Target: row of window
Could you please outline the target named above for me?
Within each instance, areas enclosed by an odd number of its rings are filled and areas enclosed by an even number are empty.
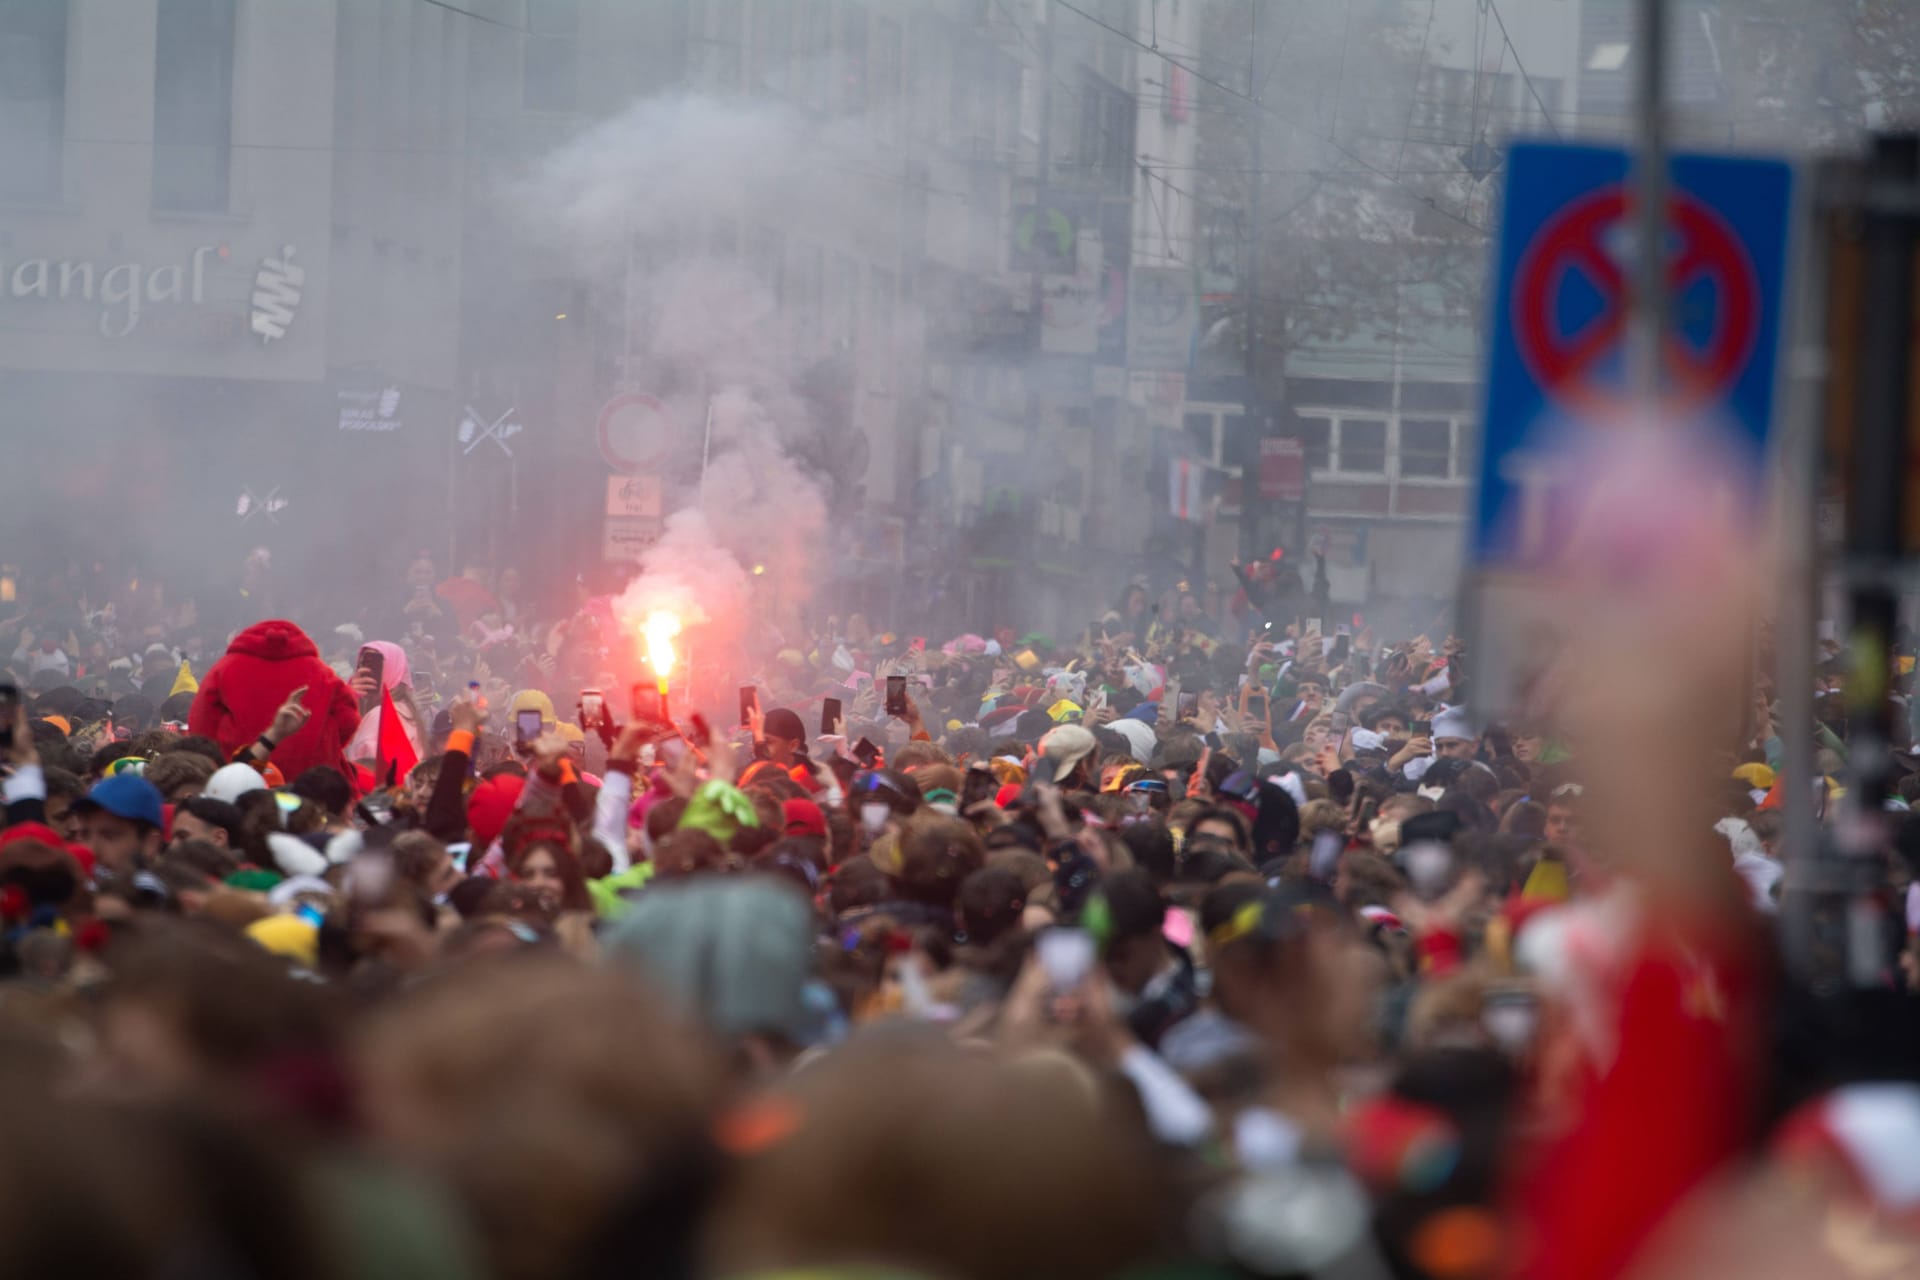
[[[1477,427],[1466,415],[1385,414],[1317,409],[1302,411],[1299,418],[1307,465],[1311,471],[1353,476],[1445,481],[1470,480],[1476,463]],[[1189,411],[1184,418],[1185,431],[1198,455],[1216,465],[1231,465],[1242,414]]]
[[[1385,417],[1314,411],[1301,414],[1301,427],[1308,467],[1316,471],[1369,476],[1393,475],[1401,479],[1469,480],[1476,461],[1476,424],[1464,417],[1394,415]]]
[[[155,65],[152,202],[156,209],[189,212],[226,212],[229,204],[236,0],[158,0]],[[57,204],[62,198],[70,0],[0,0],[0,199]]]

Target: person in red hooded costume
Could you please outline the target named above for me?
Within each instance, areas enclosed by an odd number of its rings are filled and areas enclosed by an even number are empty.
[[[293,622],[268,619],[235,635],[227,650],[202,679],[188,716],[188,732],[211,737],[229,757],[266,733],[279,707],[298,687],[307,687],[301,704],[311,713],[307,723],[273,748],[270,760],[287,779],[313,766],[323,765],[343,772],[344,749],[362,717],[353,692],[323,662],[313,641]]]

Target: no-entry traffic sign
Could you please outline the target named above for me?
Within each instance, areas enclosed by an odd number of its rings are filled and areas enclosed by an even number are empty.
[[[1630,301],[1623,271],[1609,247],[1608,237],[1625,223],[1627,192],[1617,184],[1578,200],[1540,229],[1519,264],[1513,299],[1515,339],[1530,372],[1553,399],[1575,409],[1605,412],[1617,389],[1605,373],[1608,360],[1620,350]],[[1689,193],[1679,192],[1672,202],[1671,220],[1682,249],[1667,266],[1667,284],[1676,299],[1691,296],[1704,284],[1713,313],[1698,347],[1683,333],[1670,336],[1663,357],[1663,381],[1671,399],[1690,406],[1725,395],[1750,357],[1760,321],[1755,266],[1736,234],[1715,211]],[[1560,302],[1563,290],[1579,285],[1569,274],[1583,275],[1598,303],[1598,311],[1568,333]]]
[[[1581,450],[1625,408],[1629,390],[1625,358],[1632,221],[1628,152],[1610,147],[1517,143],[1511,149],[1495,277],[1479,488],[1469,547],[1471,567],[1501,571],[1551,562],[1569,523],[1552,502],[1556,477],[1576,474]],[[1793,170],[1775,159],[1681,154],[1671,159],[1672,190],[1665,248],[1672,323],[1662,356],[1660,417],[1683,429],[1713,429],[1727,434],[1754,473],[1743,487],[1756,492],[1773,414],[1794,186]]]
[[[1533,674],[1550,666],[1567,622],[1542,603],[1539,582],[1560,561],[1591,497],[1585,464],[1612,429],[1634,412],[1626,356],[1635,226],[1629,154],[1618,148],[1518,142],[1510,150],[1494,280],[1479,485],[1470,531],[1464,616],[1469,620],[1475,699],[1486,713],[1507,714],[1532,703]],[[1793,168],[1777,158],[1673,155],[1664,254],[1670,324],[1662,348],[1654,420],[1662,430],[1717,437],[1712,489],[1734,496],[1759,497],[1774,411],[1795,189]]]
[[[625,392],[612,397],[600,410],[597,423],[599,449],[607,465],[619,473],[632,474],[657,468],[664,460],[674,438],[675,420],[665,405],[654,396],[641,392]]]

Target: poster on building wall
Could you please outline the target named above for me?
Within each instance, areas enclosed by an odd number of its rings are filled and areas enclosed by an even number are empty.
[[[1133,267],[1129,291],[1127,355],[1129,367],[1138,370],[1163,371],[1184,371],[1188,367],[1197,312],[1192,277],[1185,267]]]
[[[1304,445],[1297,439],[1268,437],[1260,440],[1258,490],[1260,498],[1269,501],[1300,501],[1305,495],[1305,462]]]
[[[1049,354],[1092,355],[1097,347],[1102,298],[1100,276],[1092,271],[1070,275],[1050,275],[1043,277],[1041,350]]]

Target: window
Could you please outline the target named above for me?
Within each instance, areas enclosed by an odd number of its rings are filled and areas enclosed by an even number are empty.
[[[56,202],[61,194],[61,182],[68,13],[67,0],[0,0],[0,197]]]
[[[235,0],[161,0],[157,13],[152,205],[157,209],[204,212],[227,212],[229,204],[235,17]]]
[[[1386,468],[1386,422],[1378,419],[1344,419],[1340,424],[1337,443],[1336,470],[1347,473],[1383,474]]]
[[[1299,437],[1303,443],[1306,465],[1309,470],[1327,470],[1330,465],[1331,421],[1324,417],[1302,416],[1299,421]]]
[[[801,86],[801,98],[810,105],[821,108],[828,107],[828,89],[831,70],[833,5],[827,0],[808,0],[798,6],[798,17],[802,25],[802,38],[798,48],[799,66],[797,76]]]
[[[750,9],[753,28],[751,32],[753,89],[771,92],[778,97],[789,92],[789,71],[792,61],[792,17],[791,0],[761,0]]]
[[[527,0],[528,35],[523,37],[523,107],[528,111],[571,112],[577,108],[579,0]]]
[[[835,337],[839,342],[850,345],[858,341],[859,331],[860,294],[862,283],[860,264],[852,256],[836,252],[833,262],[831,286],[836,304],[834,321]]]
[[[1183,427],[1191,448],[1191,455],[1211,463],[1215,460],[1214,414],[1206,412],[1188,412],[1183,415]]]
[[[1399,473],[1402,478],[1446,479],[1449,475],[1449,466],[1452,425],[1448,419],[1405,418],[1400,424]]]
[[[1247,456],[1248,444],[1245,431],[1246,419],[1242,413],[1222,413],[1220,421],[1220,443],[1216,463],[1223,466],[1240,465]]]
[[[769,290],[778,303],[785,300],[784,246],[780,233],[757,225],[750,234],[748,250],[750,265],[755,274]]]
[[[953,46],[953,56],[950,63],[949,127],[956,138],[964,138],[972,130],[975,69],[972,64],[971,51],[964,42],[956,41]]]
[[[1479,462],[1478,424],[1470,421],[1458,422],[1455,446],[1455,476],[1464,479],[1473,478]]]
[[[893,332],[894,297],[894,281],[892,273],[875,266],[869,274],[868,331],[870,335],[868,345],[874,357],[871,363],[873,386],[884,392],[892,386],[895,336]]]
[[[840,50],[842,75],[841,106],[844,111],[864,113],[868,107],[868,29],[866,12],[856,7],[849,7],[844,13]]]
[[[726,92],[738,90],[744,44],[744,14],[738,0],[704,0],[693,12],[690,46],[695,76],[701,83]]]
[[[902,111],[900,73],[903,34],[900,23],[877,17],[873,24],[871,57],[872,71],[871,92],[874,105],[873,127],[884,140],[898,139]]]

